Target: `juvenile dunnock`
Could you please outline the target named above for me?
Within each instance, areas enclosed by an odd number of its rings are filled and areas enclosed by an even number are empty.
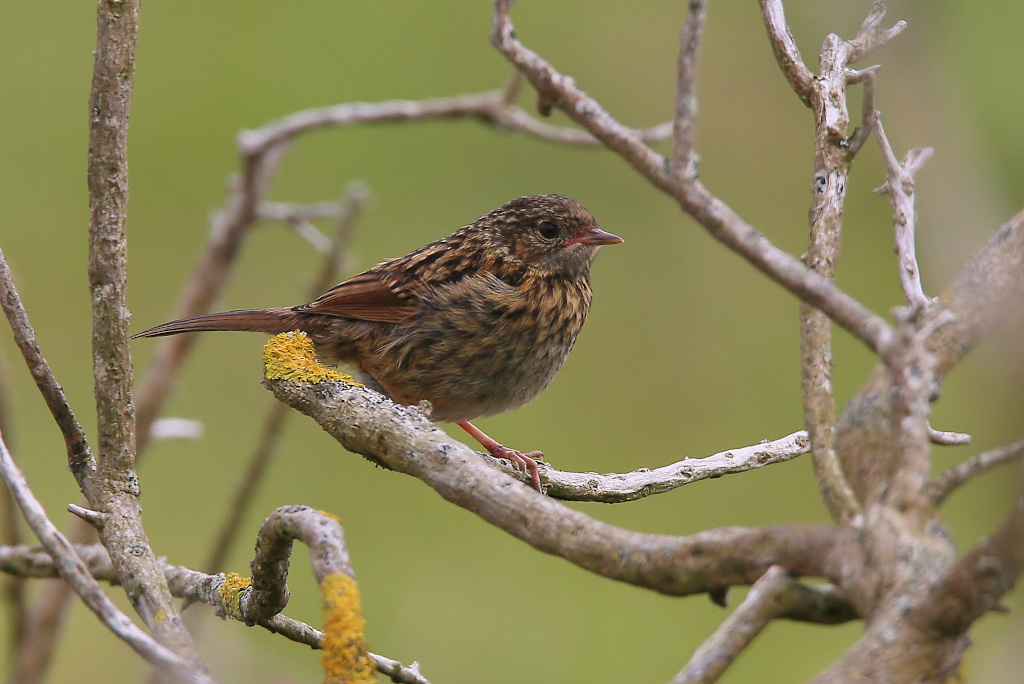
[[[492,456],[513,461],[524,472],[529,470],[534,489],[541,490],[535,459],[541,452],[525,454],[499,444],[469,422],[474,419],[515,409],[533,400],[547,387],[567,357],[588,314],[592,296],[588,272],[598,246],[622,242],[621,238],[601,230],[592,215],[573,200],[560,195],[534,195],[517,198],[448,236],[401,257],[388,260],[334,287],[311,303],[292,307],[229,311],[169,322],[137,334],[133,337],[155,337],[189,332],[231,330],[280,333],[299,329],[308,335],[321,358],[354,367],[361,379],[383,390],[394,400],[407,405],[429,400],[434,420],[455,422],[477,439]]]

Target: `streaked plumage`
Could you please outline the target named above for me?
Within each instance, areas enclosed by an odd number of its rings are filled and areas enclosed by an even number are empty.
[[[589,311],[592,295],[588,272],[598,245],[619,243],[622,239],[600,230],[591,214],[571,199],[558,195],[534,195],[515,199],[450,235],[401,257],[388,260],[336,286],[311,303],[289,308],[229,311],[166,323],[134,336],[151,337],[198,331],[237,330],[277,333],[298,329],[307,333],[322,358],[351,366],[367,380],[401,403],[412,404],[426,399],[433,405],[432,419],[460,423],[518,408],[535,398],[552,380],[571,349]],[[511,455],[483,442],[493,455],[533,463],[517,451]],[[538,486],[536,467],[532,465],[534,485]]]

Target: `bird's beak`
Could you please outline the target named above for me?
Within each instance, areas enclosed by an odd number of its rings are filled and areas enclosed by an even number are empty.
[[[620,237],[595,227],[588,230],[583,234],[571,239],[567,242],[568,245],[579,244],[590,246],[610,245],[625,242]]]

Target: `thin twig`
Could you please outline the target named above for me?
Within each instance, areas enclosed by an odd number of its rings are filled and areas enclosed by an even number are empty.
[[[929,438],[932,444],[947,446],[960,446],[972,443],[972,435],[965,433],[961,433],[949,431],[940,431],[933,428],[929,427]]]
[[[325,128],[367,124],[417,121],[431,119],[450,119],[473,118],[509,131],[528,134],[548,141],[578,146],[600,147],[602,143],[585,131],[573,128],[552,126],[536,119],[512,102],[509,96],[510,89],[506,88],[461,96],[414,101],[398,100],[369,103],[349,103],[297,112],[259,129],[243,132],[239,138],[239,145],[245,155],[256,155],[310,131]],[[671,135],[673,125],[669,122],[646,129],[632,131],[640,138],[649,142],[664,140]]]
[[[893,38],[899,35],[907,26],[906,22],[901,20],[888,29],[880,28],[886,13],[886,8],[883,0],[874,0],[870,11],[863,23],[856,38],[849,42],[850,46],[848,60],[848,64],[852,64],[863,59],[875,51],[883,47]]]
[[[1024,458],[1024,441],[1019,441],[998,448],[983,452],[949,469],[934,479],[930,487],[932,500],[937,504],[941,503],[954,491],[967,483],[978,475],[996,467]]]
[[[806,431],[800,431],[776,440],[725,451],[700,458],[688,458],[673,464],[653,469],[644,469],[618,474],[579,473],[556,470],[545,463],[538,463],[544,492],[550,497],[561,500],[609,503],[621,503],[671,491],[679,487],[698,481],[746,471],[791,460],[811,451]],[[524,475],[507,462],[481,454],[493,466],[518,479]]]
[[[752,642],[782,610],[780,598],[794,581],[783,567],[773,565],[751,587],[747,596],[743,602],[696,651],[686,666],[671,680],[671,684],[707,684],[717,681],[739,654],[749,646]]]
[[[0,249],[0,302],[13,332],[15,341],[41,394],[56,422],[64,438],[69,464],[72,468],[87,468],[95,466],[84,430],[76,418],[63,392],[41,350],[34,332],[16,289],[2,249]]]
[[[22,473],[13,460],[0,433],[0,473],[27,522],[53,560],[55,569],[109,629],[148,661],[170,671],[185,681],[214,682],[202,668],[178,655],[160,644],[134,624],[127,616],[118,609],[91,575],[87,567],[75,553],[74,548],[47,517],[44,510],[31,491]]]
[[[929,300],[922,287],[915,245],[916,211],[914,199],[915,182],[913,177],[933,153],[932,148],[910,149],[902,162],[898,161],[885,133],[880,117],[876,114],[874,121],[876,139],[887,167],[887,178],[885,184],[875,191],[888,193],[891,201],[900,284],[907,302],[913,311],[928,306]]]
[[[231,619],[242,621],[241,615],[223,610],[224,598],[220,591],[225,581],[224,573],[213,575],[162,562],[162,568],[172,593],[175,597],[212,606]],[[0,571],[22,578],[55,578],[60,576],[52,558],[38,547],[0,547]],[[270,632],[317,650],[321,648],[324,633],[309,625],[281,614],[256,623]],[[97,544],[72,546],[90,575],[97,580],[117,585],[118,579],[105,548]],[[397,661],[377,654],[369,653],[378,671],[401,684],[430,684],[419,672],[418,665],[405,666]]]
[[[680,40],[680,48],[677,64],[677,81],[676,108],[674,124],[674,145],[672,159],[675,174],[684,179],[691,179],[696,176],[698,157],[695,149],[696,135],[696,118],[698,110],[697,87],[698,71],[697,67],[703,28],[706,17],[706,0],[692,0],[689,5],[686,19]]]

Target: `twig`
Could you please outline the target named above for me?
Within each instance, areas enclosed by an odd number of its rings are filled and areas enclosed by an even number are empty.
[[[781,596],[794,581],[784,569],[778,566],[772,566],[751,587],[745,600],[696,651],[686,666],[672,679],[671,684],[707,684],[717,681],[735,659],[781,612]]]
[[[172,593],[175,597],[212,606],[223,611],[224,597],[220,591],[225,581],[225,574],[213,575],[162,562],[162,568]],[[50,578],[59,577],[54,561],[48,554],[37,547],[0,547],[0,571],[22,578]],[[320,649],[324,633],[305,623],[280,614],[256,623],[268,631],[316,650]],[[97,544],[72,546],[93,579],[117,585],[118,579],[105,548]],[[405,666],[397,661],[377,654],[369,653],[378,671],[401,684],[430,684],[421,674],[416,664]],[[241,621],[241,616],[224,610],[224,616]]]
[[[883,319],[837,288],[834,283],[809,270],[791,255],[772,244],[766,237],[744,221],[696,179],[687,181],[674,173],[665,158],[648,147],[636,132],[618,122],[592,98],[576,86],[572,79],[558,72],[546,61],[519,41],[509,16],[511,0],[495,0],[490,42],[529,79],[540,94],[599,139],[657,187],[676,199],[682,208],[714,237],[745,258],[759,270],[803,300],[821,309],[876,353],[883,354],[894,336],[893,330]]]
[[[874,120],[875,134],[887,168],[886,183],[875,191],[889,194],[892,207],[896,249],[898,257],[900,283],[908,305],[914,310],[923,309],[930,301],[923,290],[920,277],[920,268],[917,261],[915,243],[916,213],[914,198],[914,176],[933,153],[932,148],[910,149],[901,163],[897,159],[885,133],[880,117],[876,115]]]
[[[509,131],[528,134],[548,141],[579,146],[600,147],[602,143],[586,132],[573,128],[552,126],[534,118],[513,103],[509,96],[510,88],[460,96],[413,101],[397,100],[372,103],[349,103],[297,112],[259,129],[243,132],[239,138],[239,146],[247,156],[258,155],[297,136],[316,129],[366,124],[417,121],[431,119],[450,119],[473,118]],[[650,142],[667,139],[672,131],[672,123],[663,123],[649,129],[632,131],[638,138]]]
[[[849,42],[848,65],[857,62],[884,46],[893,38],[900,34],[907,26],[906,22],[901,20],[888,29],[880,28],[886,13],[886,8],[883,0],[874,0],[870,11],[860,29],[856,38]]]
[[[794,91],[804,103],[810,106],[814,75],[804,62],[786,21],[782,0],[760,0],[762,15],[775,56],[780,68]]]
[[[971,434],[948,431],[940,431],[933,428],[929,427],[929,438],[932,444],[948,446],[958,446],[970,444],[972,440]]]
[[[64,438],[69,464],[72,468],[86,468],[95,466],[85,433],[75,417],[62,389],[40,349],[37,339],[13,282],[10,271],[2,250],[0,250],[0,302],[13,332],[15,341],[40,391]]]
[[[201,682],[214,682],[203,669],[158,643],[139,628],[117,608],[91,575],[87,567],[75,553],[74,548],[52,523],[30,489],[22,473],[13,460],[0,433],[0,473],[27,522],[53,560],[55,569],[109,629],[149,662],[169,670],[184,681]]]
[[[244,619],[251,624],[279,613],[287,603],[288,591],[286,583],[293,540],[300,540],[309,546],[311,563],[318,582],[332,574],[354,575],[338,520],[306,506],[282,506],[264,520],[257,538],[256,553],[252,563],[252,588],[241,596],[239,608]]]
[[[287,407],[275,401],[264,421],[262,430],[244,477],[236,490],[232,504],[228,508],[229,514],[216,538],[210,557],[205,566],[209,572],[215,572],[222,568],[240,529],[252,498],[261,481],[279,441],[287,414]],[[333,215],[337,222],[337,227],[330,241],[321,270],[310,287],[310,299],[316,297],[334,283],[357,218],[364,209],[369,199],[368,191],[361,185],[353,185],[347,191],[339,207],[335,205]],[[279,214],[276,218],[284,218]]]
[[[681,178],[688,180],[696,177],[698,157],[695,150],[696,126],[696,118],[698,109],[697,88],[697,66],[704,23],[706,18],[706,0],[692,0],[689,4],[687,16],[680,40],[680,50],[677,62],[677,81],[676,108],[674,124],[674,144],[672,160],[674,173]]]
[[[542,485],[547,495],[559,500],[617,503],[637,500],[652,495],[664,493],[694,482],[746,471],[787,461],[809,452],[810,448],[807,432],[801,431],[773,441],[721,452],[701,458],[688,458],[673,464],[653,469],[644,469],[618,474],[576,473],[556,470],[546,463],[539,463]],[[495,467],[518,479],[524,476],[506,461],[491,458],[485,454],[479,454]]]
[[[930,486],[932,499],[936,504],[940,504],[954,491],[967,483],[978,475],[998,466],[1006,464],[1024,458],[1024,441],[1019,441],[998,448],[983,452],[947,470],[933,480]]]

